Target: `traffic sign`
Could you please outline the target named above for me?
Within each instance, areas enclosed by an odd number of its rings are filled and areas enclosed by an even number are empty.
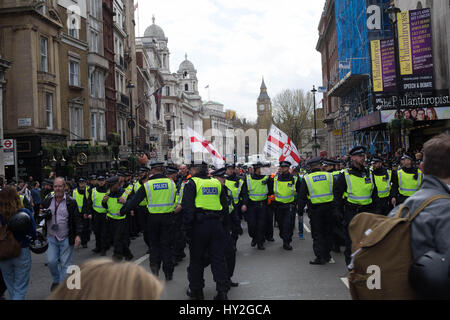
[[[13,149],[13,140],[9,139],[5,139],[3,144],[5,149],[3,150]]]

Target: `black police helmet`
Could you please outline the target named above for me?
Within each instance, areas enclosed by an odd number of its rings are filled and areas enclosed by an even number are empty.
[[[450,274],[449,255],[446,256],[435,251],[429,251],[414,262],[410,268],[409,279],[412,287],[425,297],[428,297],[438,299],[450,299]]]
[[[46,237],[39,231],[37,231],[37,235],[36,238],[31,240],[30,243],[30,249],[33,253],[37,254],[41,254],[46,252],[48,248],[48,241]]]
[[[9,219],[8,224],[8,229],[13,232],[24,233],[28,231],[31,224],[31,219],[29,215],[25,212],[21,211],[19,211]]]

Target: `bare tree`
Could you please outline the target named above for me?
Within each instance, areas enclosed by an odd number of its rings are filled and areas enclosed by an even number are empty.
[[[306,93],[300,89],[294,90],[286,90],[276,96],[273,101],[274,111],[274,123],[277,127],[288,135],[295,144],[300,152],[314,141],[311,138],[312,134],[313,100],[313,95],[309,92]]]

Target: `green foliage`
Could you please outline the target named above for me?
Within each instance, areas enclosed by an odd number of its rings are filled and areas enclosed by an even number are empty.
[[[111,132],[107,137],[107,141],[109,146],[119,146],[121,143],[121,138],[120,134],[119,134],[115,132]]]

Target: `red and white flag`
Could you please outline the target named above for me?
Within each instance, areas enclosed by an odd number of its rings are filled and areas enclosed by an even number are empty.
[[[282,131],[276,127],[277,126],[272,125],[269,133],[268,138],[264,147],[264,151],[272,156],[278,157],[280,162],[283,161],[287,161],[291,162],[291,164],[296,166],[300,164],[300,155],[295,145],[287,135]]]
[[[189,139],[192,152],[197,153],[197,152],[202,153],[209,153],[215,167],[219,168],[223,167],[225,162],[225,158],[217,151],[211,143],[202,136],[189,127],[187,129],[188,131]]]

